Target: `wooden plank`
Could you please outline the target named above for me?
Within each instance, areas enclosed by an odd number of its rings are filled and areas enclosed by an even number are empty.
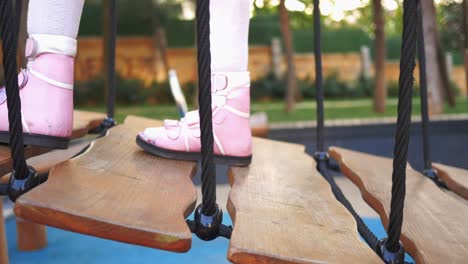
[[[33,251],[41,249],[47,246],[47,239],[46,226],[34,223],[18,218],[16,218],[17,234],[17,240],[18,250],[23,251]]]
[[[468,255],[468,206],[463,200],[457,199],[441,190],[431,181],[407,165],[406,195],[404,213],[404,220],[401,239],[407,252],[414,258],[417,263],[466,263]],[[392,159],[375,156],[334,147],[329,150],[330,155],[340,163],[341,171],[359,187],[364,199],[380,216],[385,227],[388,227],[388,217],[390,209],[391,189]]]
[[[79,138],[85,136],[88,132],[89,131],[99,126],[101,123],[106,117],[106,115],[102,113],[93,112],[76,110],[75,109],[74,114],[73,130],[71,138],[74,139]]]
[[[79,139],[72,142],[68,149],[64,150],[56,150],[31,158],[27,160],[28,164],[34,167],[39,174],[47,173],[53,166],[70,159],[81,151],[91,143],[91,139]],[[34,251],[46,247],[47,243],[47,238],[45,226],[34,223],[17,218],[17,239],[18,249],[22,251]],[[10,175],[9,173],[0,179],[0,183],[7,183]]]
[[[0,175],[4,175],[12,171],[12,166],[10,150],[8,146],[4,145],[0,145]],[[26,147],[25,149],[25,153],[26,157],[30,157],[32,155],[32,151],[31,147]]]
[[[254,138],[253,152],[253,161],[250,167],[244,168],[230,168],[229,175],[232,187],[228,202],[228,210],[234,222],[234,228],[229,248],[228,259],[235,263],[381,263],[380,259],[359,237],[354,219],[342,205],[334,198],[329,185],[316,170],[315,160],[305,153],[302,146],[262,139]]]
[[[86,135],[88,131],[99,126],[102,121],[105,117],[105,115],[100,113],[74,110],[74,121],[72,137],[74,139],[82,137]],[[10,150],[7,145],[0,145],[0,175],[3,175],[9,172],[11,172],[12,168],[10,153]],[[35,147],[25,147],[25,153],[27,158],[45,153],[52,149],[39,148]]]
[[[445,183],[446,183],[450,190],[462,197],[468,200],[468,170],[461,169],[437,163],[433,163],[433,167],[438,173],[439,178]]]
[[[193,211],[197,197],[196,190],[191,180],[196,168],[196,163],[169,160],[156,157],[142,151],[135,143],[136,133],[147,127],[160,126],[161,122],[148,119],[129,117],[124,124],[111,129],[106,137],[96,140],[86,152],[75,158],[60,164],[51,170],[48,181],[18,199],[15,208],[16,215],[30,221],[76,232],[138,245],[179,252],[187,251],[191,245],[191,233],[185,221],[186,217]]]
[[[5,220],[3,214],[3,202],[1,198],[0,199],[0,264],[8,264],[8,247],[6,238],[5,225]]]

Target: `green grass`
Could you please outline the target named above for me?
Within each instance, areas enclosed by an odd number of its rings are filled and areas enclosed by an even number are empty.
[[[397,115],[397,99],[389,99],[387,105],[387,111],[382,114],[372,112],[372,99],[358,99],[356,100],[329,100],[325,102],[325,119],[374,118],[383,117],[391,117]],[[296,105],[296,110],[289,114],[284,112],[284,102],[278,102],[258,103],[252,103],[252,113],[262,111],[267,112],[270,122],[309,121],[316,119],[316,109],[315,102],[311,101],[301,102]],[[178,113],[174,105],[143,105],[139,106],[117,106],[116,120],[121,123],[127,115],[134,115],[157,119],[178,119]],[[444,113],[449,114],[453,114],[468,113],[468,99],[463,97],[457,98],[457,105],[453,108],[445,107]],[[413,98],[413,115],[420,115],[420,103],[418,98]],[[105,106],[97,107],[78,107],[79,109],[91,111],[104,112]]]

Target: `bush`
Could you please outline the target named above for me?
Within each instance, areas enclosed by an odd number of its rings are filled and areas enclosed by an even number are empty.
[[[124,105],[149,103],[150,104],[164,104],[173,103],[173,99],[168,82],[154,82],[146,87],[142,81],[134,79],[125,79],[117,75],[117,103]],[[365,79],[362,75],[354,82],[347,82],[340,79],[338,73],[333,73],[325,78],[323,83],[325,98],[368,98],[373,96],[374,88],[374,79]],[[262,78],[251,82],[251,99],[254,101],[267,101],[275,99],[284,99],[287,83],[284,78],[276,79],[274,75],[271,73]],[[105,101],[105,81],[103,75],[89,81],[76,83],[75,96],[75,103],[78,105],[92,105],[103,104]],[[298,80],[298,87],[304,99],[310,99],[315,98],[316,93],[315,84],[315,80],[308,78],[304,80]],[[182,85],[182,89],[189,103],[196,94],[196,83],[190,82]],[[389,81],[387,85],[388,97],[398,97],[398,81]],[[413,96],[419,96],[419,84],[414,82],[414,89]],[[452,83],[452,87],[458,96],[459,90],[455,83]]]
[[[168,81],[162,83],[154,82],[148,86],[144,85],[143,81],[136,79],[125,79],[118,75],[116,79],[117,90],[116,99],[117,103],[122,105],[141,104],[148,103],[152,104],[159,103],[172,103],[173,100]],[[103,76],[99,76],[91,80],[82,82],[78,82],[75,84],[76,90],[74,88],[75,104],[80,105],[96,105],[105,103],[105,79]],[[187,98],[191,98],[195,95],[196,86],[194,82],[190,82],[182,85],[182,90]]]

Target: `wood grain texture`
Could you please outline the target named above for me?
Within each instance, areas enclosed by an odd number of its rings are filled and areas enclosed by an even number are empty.
[[[0,176],[8,173],[12,171],[12,163],[10,149],[8,146],[4,145],[0,145]],[[32,151],[31,147],[26,147],[25,150],[25,156],[28,157],[32,156]]]
[[[266,124],[265,126],[251,126],[252,136],[257,137],[267,138],[269,132],[269,128]]]
[[[85,136],[90,130],[99,126],[102,121],[105,117],[105,115],[100,113],[74,110],[74,120],[72,136],[73,139],[79,138]],[[0,145],[0,175],[3,175],[12,171],[10,148],[6,145]],[[34,156],[43,154],[52,150],[50,149],[26,146],[25,151],[26,158]]]
[[[106,115],[102,113],[91,112],[85,111],[75,110],[74,115],[73,130],[71,138],[74,139],[79,138],[84,136],[91,130],[99,126],[101,123],[106,117]]]
[[[106,137],[96,140],[86,152],[75,158],[60,164],[51,170],[48,181],[18,199],[15,208],[16,215],[30,221],[80,233],[155,248],[179,252],[187,251],[191,245],[191,233],[185,221],[186,217],[193,211],[197,197],[196,190],[191,180],[197,165],[192,162],[185,162],[163,159],[147,154],[139,149],[135,142],[137,133],[147,127],[160,126],[162,122],[141,118],[129,117],[124,124],[111,129]]]
[[[91,143],[91,139],[78,139],[71,143],[68,149],[64,150],[56,150],[31,158],[27,160],[28,165],[33,166],[39,174],[47,173],[53,166],[70,159],[81,151]],[[17,227],[17,239],[18,249],[22,251],[32,251],[47,247],[47,238],[45,226],[19,219],[18,218],[16,223]],[[10,176],[10,172],[0,179],[0,183],[7,183]]]
[[[8,264],[8,247],[6,238],[5,225],[5,220],[3,214],[3,202],[1,198],[0,200],[0,264]]]
[[[47,241],[46,226],[38,224],[23,220],[19,218],[16,218],[17,234],[17,240],[18,250],[23,251],[33,251],[41,249],[47,246]]]
[[[235,263],[380,263],[380,259],[359,237],[354,219],[342,205],[334,198],[329,185],[317,171],[315,161],[305,153],[302,146],[262,139],[254,138],[252,165],[246,168],[230,168],[229,175],[232,187],[228,202],[228,210],[234,222],[234,228],[229,248],[228,259]]]
[[[462,197],[468,200],[468,170],[466,170],[437,163],[433,163],[433,167],[438,173],[439,178],[446,183],[450,190]]]
[[[401,240],[407,252],[414,258],[417,263],[467,263],[468,257],[468,205],[462,200],[456,199],[438,188],[434,183],[407,165],[406,195],[404,213],[404,220]],[[375,156],[359,152],[334,147],[329,150],[330,155],[340,163],[341,171],[359,187],[365,200],[380,216],[384,226],[388,227],[388,216],[390,211],[391,189],[392,159]]]

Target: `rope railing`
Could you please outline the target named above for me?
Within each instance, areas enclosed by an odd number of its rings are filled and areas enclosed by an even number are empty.
[[[430,179],[441,188],[447,188],[446,184],[439,179],[436,171],[432,167],[431,151],[430,144],[429,125],[430,121],[428,107],[427,73],[426,68],[425,44],[424,35],[423,20],[423,16],[421,2],[419,1],[418,10],[418,52],[419,70],[420,88],[421,116],[422,144],[423,159],[424,165],[423,174]]]
[[[115,61],[116,47],[117,23],[117,15],[116,0],[109,0],[108,20],[107,27],[108,34],[108,39],[106,43],[107,52],[106,57],[107,73],[107,87],[106,91],[107,95],[107,117],[113,119],[115,114],[116,83]]]
[[[189,228],[200,238],[204,240],[212,240],[220,236],[230,238],[233,228],[222,225],[222,210],[216,202],[216,170],[214,156],[214,143],[212,119],[211,77],[211,59],[210,26],[210,0],[197,0],[196,10],[197,48],[198,70],[198,78],[199,96],[198,95],[201,137],[201,160],[202,204],[197,207],[195,213],[195,221],[188,220]]]
[[[115,118],[116,85],[116,78],[115,59],[116,49],[117,27],[117,0],[107,0],[102,3],[104,3],[105,21],[103,30],[105,35],[104,39],[105,61],[105,74],[106,78],[105,87],[106,108],[107,116],[103,121],[99,127],[91,131],[93,133],[99,133],[102,137],[106,134],[108,130],[117,124]]]
[[[392,192],[391,205],[388,228],[388,238],[381,244],[382,256],[393,255],[401,263],[404,257],[404,250],[400,241],[404,210],[404,203],[406,191],[406,172],[412,108],[412,99],[416,50],[416,45],[418,37],[418,1],[410,0],[404,0],[403,5],[403,27],[400,66],[398,105],[398,115],[395,140],[392,179]]]
[[[314,0],[314,8],[313,12],[314,26],[314,40],[315,68],[316,76],[315,81],[316,87],[317,121],[316,143],[317,145],[316,150],[318,154],[325,152],[324,141],[324,95],[323,82],[322,61],[321,38],[321,21],[320,0]]]
[[[19,92],[17,70],[17,55],[19,28],[19,19],[21,10],[20,3],[13,4],[13,0],[2,0],[0,4],[1,30],[3,59],[6,93],[7,97],[7,102],[10,138],[9,142],[13,166],[13,171],[11,175],[9,185],[5,185],[0,188],[0,195],[8,195],[13,202],[22,194],[46,180],[42,177],[38,177],[35,170],[27,165],[24,149],[24,143],[22,122],[21,103]]]
[[[324,126],[324,100],[323,77],[322,62],[321,39],[321,24],[320,0],[314,0],[314,9],[313,13],[314,19],[314,49],[315,59],[316,81],[316,86],[317,118],[317,136],[316,141],[317,149],[314,157],[317,162],[317,169],[329,184],[335,197],[352,215],[356,222],[358,231],[373,251],[378,252],[379,241],[363,220],[357,213],[342,191],[336,183],[333,176],[329,172],[329,159],[328,155],[325,151]]]
[[[197,48],[198,70],[198,80],[199,94],[198,98],[200,119],[201,139],[202,191],[203,196],[202,209],[203,213],[207,215],[211,215],[215,213],[216,209],[216,173],[214,159],[214,145],[212,119],[212,111],[211,106],[212,102],[211,93],[211,67],[210,34],[210,19],[209,0],[198,0],[196,9],[197,25]]]

